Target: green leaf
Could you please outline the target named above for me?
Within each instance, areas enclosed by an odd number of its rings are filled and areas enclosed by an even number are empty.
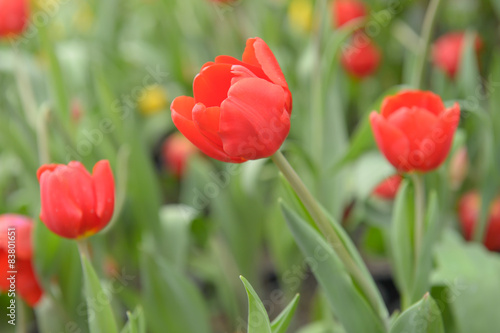
[[[395,320],[394,325],[390,328],[390,333],[445,333],[441,316],[441,312],[436,303],[429,294],[425,294],[423,298],[417,303],[413,305],[405,311]]]
[[[353,283],[349,275],[337,255],[331,247],[320,234],[294,212],[289,209],[286,205],[282,203],[282,210],[289,227],[304,255],[307,259],[309,265],[325,293],[335,315],[343,325],[348,332],[356,333],[385,332],[383,324],[381,320],[370,307],[366,300]]]
[[[248,298],[248,333],[273,333],[271,329],[271,324],[270,324],[267,312],[262,302],[257,294],[249,282],[241,275],[240,278],[244,285],[247,292]]]
[[[451,229],[445,234],[442,241],[436,249],[435,256],[437,268],[432,278],[433,286],[445,286],[444,292],[433,295],[440,307],[448,306],[451,310],[458,332],[469,333],[467,332],[497,333],[500,326],[500,318],[498,308],[500,297],[500,290],[498,284],[500,273],[500,259],[496,253],[488,252],[482,245],[475,243],[466,243],[461,236]]]
[[[127,323],[122,330],[121,333],[146,333],[146,324],[142,307],[138,306],[134,311],[133,313],[132,313],[128,311],[127,313],[128,321]]]
[[[370,151],[362,155],[354,165],[355,191],[358,198],[365,199],[370,196],[374,189],[380,182],[396,173],[396,171],[392,165],[387,161],[387,159],[378,152],[374,151]]]
[[[292,300],[282,312],[275,318],[271,324],[272,333],[285,333],[291,321],[297,307],[300,296],[297,293]]]
[[[153,237],[149,236],[144,239],[144,249],[141,256],[141,269],[143,280],[143,284],[145,299],[145,312],[148,323],[148,330],[154,333],[174,332],[193,333],[210,333],[210,326],[207,309],[200,292],[192,282],[181,272],[173,267],[159,255],[153,245]]]
[[[410,188],[410,184],[409,180],[404,180],[401,185],[396,198],[390,232],[391,257],[392,257],[395,279],[403,298],[404,307],[408,305],[409,299],[407,299],[411,293],[412,284],[414,279],[413,273],[414,261],[413,236],[414,216],[414,195]]]
[[[110,303],[111,301],[102,288],[98,277],[86,255],[81,254],[81,257],[83,270],[85,281],[85,293],[87,301],[88,320],[90,333],[109,333],[118,332],[118,330]],[[105,302],[101,301],[105,296]]]
[[[458,76],[458,83],[461,90],[464,96],[469,96],[476,97],[477,93],[476,91],[478,87],[480,87],[481,82],[480,79],[481,77],[479,73],[478,62],[476,55],[475,41],[477,34],[471,31],[468,31],[465,36],[464,44]]]

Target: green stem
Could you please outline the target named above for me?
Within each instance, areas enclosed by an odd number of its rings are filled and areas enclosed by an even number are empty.
[[[26,333],[28,332],[28,328],[27,321],[28,323],[27,309],[28,311],[27,306],[24,302],[20,297],[16,297],[16,303],[18,304],[17,309],[17,314],[18,316],[15,327],[15,333]]]
[[[353,259],[341,240],[330,223],[330,222],[320,206],[292,167],[282,153],[279,151],[270,157],[288,181],[302,202],[316,224],[339,257],[348,271],[359,286],[367,298],[368,302],[377,313],[381,313],[377,299],[376,291],[372,287]]]
[[[418,264],[418,261],[420,254],[424,231],[425,196],[425,190],[424,185],[423,176],[419,174],[412,174],[411,176],[413,181],[415,192],[415,217],[414,232],[415,236],[414,240],[415,254],[415,268]]]
[[[432,0],[426,12],[423,24],[421,36],[422,36],[420,48],[421,51],[418,55],[416,62],[415,70],[412,85],[417,89],[421,89],[423,81],[426,60],[429,52],[430,44],[431,39],[434,28],[436,21],[438,11],[441,4],[443,0]]]

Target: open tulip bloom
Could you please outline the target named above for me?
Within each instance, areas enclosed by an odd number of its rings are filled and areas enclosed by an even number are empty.
[[[279,149],[287,136],[290,128],[290,117],[292,106],[292,98],[286,81],[275,57],[265,42],[259,38],[248,39],[241,61],[229,56],[217,56],[214,62],[209,62],[203,65],[200,72],[195,78],[193,84],[194,97],[182,96],[175,98],[171,105],[172,119],[176,127],[195,145],[207,155],[220,161],[238,163],[271,156]]]
[[[458,103],[447,109],[439,96],[431,92],[415,90],[413,91],[404,91],[384,99],[380,114],[374,111],[370,116],[371,125],[378,147],[392,165],[402,172],[427,172],[437,168],[443,163],[449,152],[460,117],[460,108]]]

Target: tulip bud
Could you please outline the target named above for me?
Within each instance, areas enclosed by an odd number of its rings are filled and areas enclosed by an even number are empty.
[[[187,166],[187,162],[191,156],[199,152],[198,148],[195,146],[180,133],[174,133],[167,138],[164,143],[162,147],[162,154],[164,163],[167,169],[172,173],[178,178],[182,178],[183,175]]]
[[[476,226],[479,219],[481,207],[481,199],[479,193],[476,191],[472,191],[462,197],[459,203],[459,217],[464,235],[465,239],[471,240],[475,231]],[[500,251],[500,197],[493,201],[490,207],[485,236],[483,242],[486,248],[492,251]]]
[[[456,75],[460,66],[461,58],[463,51],[465,39],[465,32],[453,32],[441,36],[434,44],[432,52],[432,58],[434,65],[444,71],[452,80]],[[475,44],[474,45],[476,53],[479,53],[483,43],[479,36],[476,36]]]
[[[381,53],[375,44],[362,32],[355,33],[351,42],[348,47],[342,50],[341,62],[344,68],[348,73],[357,78],[364,78],[374,73],[379,66],[381,59]]]
[[[352,20],[366,17],[367,11],[365,4],[361,1],[357,0],[333,0],[331,9],[332,15],[332,20],[335,27],[339,28],[346,24]]]
[[[161,86],[157,85],[152,85],[143,89],[141,96],[138,101],[138,107],[142,114],[147,116],[155,114],[167,108],[168,102],[166,94],[164,90]]]
[[[439,96],[427,91],[410,90],[400,92],[393,96],[386,97],[383,101],[380,114],[374,111],[370,116],[370,121],[377,145],[381,151],[391,164],[401,172],[427,172],[435,169],[443,163],[449,152],[460,118],[460,107],[458,103],[447,109]]]
[[[30,218],[21,215],[9,214],[0,215],[0,289],[2,292],[9,293],[11,289],[10,271],[16,271],[14,283],[15,283],[15,290],[32,308],[38,303],[42,296],[43,292],[35,272],[33,262],[32,237],[33,224]]]
[[[37,175],[40,183],[41,204],[42,208],[40,219],[51,231],[65,238],[83,238],[95,234],[106,226],[113,216],[115,195],[113,174],[108,161],[102,160],[95,164],[92,176],[80,162],[71,161],[68,165],[56,164],[44,165],[38,169]]]
[[[310,0],[292,0],[288,8],[288,17],[291,27],[301,32],[308,32],[312,29],[313,15],[313,9],[312,4]]]
[[[469,168],[469,162],[467,149],[464,147],[462,147],[453,155],[450,161],[449,170],[449,179],[450,185],[452,189],[457,190],[462,184],[464,180],[467,175]]]
[[[30,13],[29,2],[28,0],[0,0],[0,38],[5,38],[14,37],[22,34],[26,27],[27,27]]]
[[[241,163],[246,161],[268,157],[276,152],[287,137],[290,127],[290,118],[292,106],[292,97],[286,81],[277,61],[267,44],[260,38],[247,39],[247,44],[241,61],[229,56],[217,56],[215,61],[206,63],[195,78],[193,84],[194,97],[182,96],[175,98],[171,105],[172,119],[179,131],[183,134],[206,155],[224,162]]]
[[[381,199],[392,200],[396,197],[398,191],[402,180],[402,177],[399,175],[395,175],[388,178],[383,181],[374,189],[373,194]]]

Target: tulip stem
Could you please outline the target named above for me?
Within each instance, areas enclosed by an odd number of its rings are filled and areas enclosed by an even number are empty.
[[[18,308],[17,312],[18,314],[18,318],[15,327],[15,333],[27,333],[28,331],[28,327],[27,323],[28,321],[27,310],[27,306],[23,300],[19,297],[16,297],[16,303],[18,304]]]
[[[422,88],[425,66],[430,47],[430,43],[440,5],[442,4],[442,0],[432,0],[426,12],[423,24],[420,43],[420,52],[417,56],[415,70],[413,77],[413,85],[417,90]]]
[[[413,181],[415,193],[415,216],[414,233],[415,261],[415,265],[418,265],[418,261],[424,232],[424,223],[425,201],[425,191],[423,177],[421,174],[412,174],[411,177]]]
[[[285,177],[296,193],[313,219],[316,225],[320,230],[326,239],[335,251],[354,280],[359,286],[374,310],[379,314],[384,313],[380,308],[376,291],[362,272],[332,226],[328,218],[309,190],[281,152],[279,151],[270,157]]]

